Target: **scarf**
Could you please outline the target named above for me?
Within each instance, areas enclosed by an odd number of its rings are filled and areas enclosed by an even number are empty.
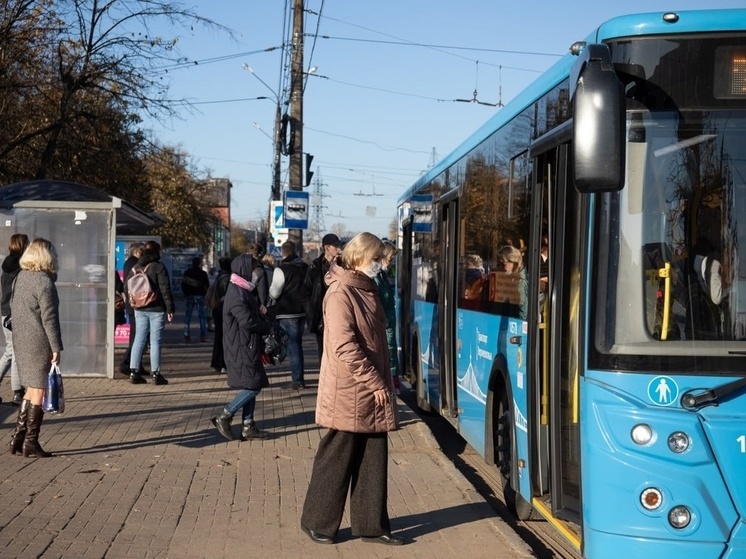
[[[236,285],[240,288],[249,291],[253,291],[255,288],[257,286],[253,283],[234,273],[232,273],[230,277],[230,282]]]

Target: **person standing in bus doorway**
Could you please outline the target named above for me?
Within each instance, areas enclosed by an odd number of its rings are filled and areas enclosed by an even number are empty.
[[[377,286],[386,317],[386,330],[390,365],[396,394],[400,394],[400,372],[398,356],[398,347],[396,333],[396,314],[394,292],[390,280],[389,270],[394,260],[397,250],[391,242],[385,241],[383,255],[381,261],[381,271],[375,276],[374,280]]]
[[[207,320],[204,296],[209,288],[209,277],[206,271],[202,270],[202,257],[193,257],[191,267],[184,272],[181,282],[182,291],[185,297],[184,341],[191,342],[191,337],[190,333],[192,316],[195,306],[197,310],[200,333],[200,342],[206,342],[207,326]]]
[[[380,239],[371,233],[360,233],[347,243],[340,259],[332,263],[327,278],[328,289],[323,304],[324,332],[324,351],[321,364],[316,410],[316,424],[329,430],[318,445],[299,527],[315,542],[321,544],[333,544],[342,519],[348,491],[350,495],[351,534],[362,537],[364,541],[389,545],[402,545],[406,540],[392,534],[387,508],[388,432],[398,429],[399,420],[389,364],[385,314],[374,279],[380,271],[384,247]]]
[[[308,268],[304,283],[304,298],[306,302],[306,321],[308,325],[309,332],[313,333],[316,337],[319,359],[321,359],[323,352],[323,332],[322,305],[327,286],[324,280],[326,274],[329,270],[331,262],[340,254],[342,244],[337,235],[330,233],[322,237],[322,253],[312,261]]]
[[[280,264],[273,273],[273,279],[269,291],[270,297],[276,304],[269,310],[279,322],[280,327],[288,334],[288,357],[290,364],[292,381],[289,388],[297,390],[305,388],[304,373],[304,360],[302,342],[305,314],[303,299],[303,285],[306,274],[307,265],[297,256],[294,242],[288,241],[281,245],[281,251],[283,258]]]
[[[21,405],[25,391],[21,383],[16,361],[13,356],[12,330],[4,325],[5,317],[11,316],[10,304],[15,280],[21,269],[19,261],[23,253],[29,244],[28,235],[18,233],[11,236],[8,247],[9,253],[2,263],[2,274],[0,281],[2,295],[0,306],[3,322],[3,331],[6,344],[5,352],[0,359],[0,382],[10,369],[11,375],[11,387],[13,391],[12,404]]]

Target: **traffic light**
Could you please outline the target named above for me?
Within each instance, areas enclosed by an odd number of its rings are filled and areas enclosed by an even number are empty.
[[[311,166],[314,156],[308,153],[305,153],[305,179],[304,186],[308,186],[311,184],[311,180],[314,173],[311,170]]]

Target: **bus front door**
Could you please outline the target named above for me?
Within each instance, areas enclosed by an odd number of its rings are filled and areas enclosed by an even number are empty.
[[[458,269],[458,232],[459,216],[458,199],[454,193],[441,201],[440,237],[442,241],[442,259],[440,283],[442,287],[439,294],[439,313],[442,318],[439,323],[440,329],[439,333],[441,353],[440,371],[441,399],[441,415],[447,419],[453,424],[457,425],[459,412],[457,398],[456,365],[455,345],[452,341],[456,339],[456,307],[457,278],[455,274],[446,272]]]

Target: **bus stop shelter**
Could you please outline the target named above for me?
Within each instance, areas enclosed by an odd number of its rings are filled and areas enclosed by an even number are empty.
[[[164,222],[158,216],[144,212],[127,202],[90,186],[65,181],[44,180],[18,183],[0,187],[0,258],[4,259],[8,252],[8,241],[13,234],[24,233],[31,239],[42,237],[51,241],[57,249],[60,268],[56,285],[59,293],[61,329],[64,347],[62,371],[65,375],[114,377],[114,336],[115,244],[118,236],[144,235]]]

